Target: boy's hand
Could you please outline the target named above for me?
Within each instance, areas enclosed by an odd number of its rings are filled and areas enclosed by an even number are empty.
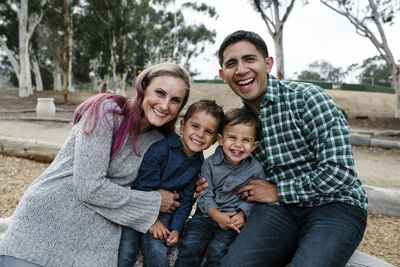
[[[234,221],[234,225],[238,228],[242,228],[245,224],[246,215],[245,214],[241,209],[240,212],[239,212],[232,216],[232,218]]]
[[[155,223],[149,228],[149,233],[152,234],[155,239],[164,240],[166,240],[167,239],[170,232],[158,218]]]
[[[232,217],[237,213],[235,212],[221,212],[216,208],[215,208],[208,211],[207,210],[207,215],[209,215],[218,225],[221,229],[225,230],[232,229],[239,233],[240,233],[240,231],[238,227],[236,226],[234,221]]]
[[[179,239],[179,232],[175,230],[171,230],[173,231],[171,232],[166,240],[166,245],[172,247],[170,246],[174,246],[178,243]]]

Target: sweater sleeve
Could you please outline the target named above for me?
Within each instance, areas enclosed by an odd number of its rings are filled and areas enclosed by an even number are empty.
[[[84,116],[76,126],[76,136],[74,165],[73,186],[76,197],[85,205],[90,209],[113,222],[133,228],[138,231],[145,233],[157,218],[161,201],[161,195],[157,192],[147,192],[132,190],[128,187],[124,187],[113,182],[107,173],[109,167],[113,133],[113,128],[116,121],[112,114],[108,113],[105,118],[102,115],[105,110],[110,109],[109,105],[116,105],[112,103],[103,103],[98,111],[98,122],[93,132],[89,135],[82,132],[82,122],[85,118]]]

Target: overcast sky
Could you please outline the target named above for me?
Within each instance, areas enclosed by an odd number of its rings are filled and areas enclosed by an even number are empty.
[[[325,59],[334,66],[345,68],[353,63],[360,63],[365,59],[377,55],[377,51],[369,39],[360,36],[356,33],[355,28],[347,19],[326,7],[317,0],[311,0],[309,5],[303,6],[300,0],[296,3],[284,27],[284,49],[286,78],[296,78],[298,73],[307,68],[308,64],[316,60]],[[214,54],[217,50],[219,45],[228,34],[240,29],[254,31],[266,40],[270,55],[274,56],[274,44],[260,15],[253,10],[247,0],[202,0],[207,4],[215,7],[219,15],[217,20],[207,20],[204,16],[200,19],[211,29],[215,29],[217,33],[215,44],[208,46],[205,54],[193,61],[192,66],[202,72],[196,79],[206,78],[211,79],[218,75],[218,61]],[[386,26],[386,36],[389,41],[389,46],[396,60],[400,60],[400,19],[396,17],[396,23],[390,27]],[[271,73],[276,74],[275,67]]]

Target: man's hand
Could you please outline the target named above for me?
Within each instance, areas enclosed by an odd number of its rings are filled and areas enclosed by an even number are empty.
[[[170,214],[174,212],[180,205],[180,204],[177,200],[179,199],[179,195],[176,191],[172,192],[162,189],[158,189],[160,190],[156,190],[161,194],[162,198],[162,200],[160,208],[160,212],[164,213],[168,213]]]
[[[165,240],[167,239],[170,233],[169,231],[159,219],[157,219],[155,223],[149,228],[149,233],[153,235],[154,239]]]
[[[235,221],[232,217],[237,213],[235,212],[221,212],[216,208],[207,211],[207,215],[209,215],[218,225],[221,229],[225,230],[232,229],[236,231],[237,233],[241,233],[240,232],[239,228],[235,225]]]
[[[173,229],[166,240],[166,245],[172,247],[170,246],[174,246],[178,243],[179,239],[179,232],[175,230],[174,231]]]
[[[234,194],[242,194],[241,198],[246,200],[248,202],[254,201],[262,203],[270,203],[279,201],[277,186],[270,183],[262,179],[256,179],[251,181],[246,185],[237,190]]]
[[[209,187],[209,185],[206,181],[206,178],[199,178],[196,183],[196,192],[194,196],[196,198],[198,198],[202,193],[205,189]]]

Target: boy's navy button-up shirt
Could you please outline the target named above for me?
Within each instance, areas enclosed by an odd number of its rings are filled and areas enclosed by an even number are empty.
[[[180,197],[180,205],[174,213],[170,227],[171,230],[175,230],[181,233],[184,225],[190,213],[195,200],[193,196],[196,188],[196,181],[204,159],[202,153],[198,153],[192,157],[188,157],[184,152],[180,137],[174,133],[172,135],[155,143],[149,148],[145,154],[138,173],[138,177],[133,186],[134,189],[146,191],[164,189],[172,191],[176,190]]]

